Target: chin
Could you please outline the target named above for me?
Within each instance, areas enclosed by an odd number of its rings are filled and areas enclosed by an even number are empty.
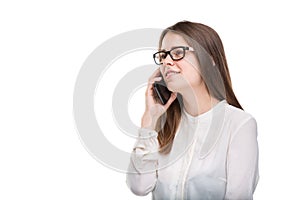
[[[178,88],[173,86],[174,85],[168,85],[168,90],[172,92],[179,92]]]
[[[168,82],[166,84],[169,91],[174,92],[175,92],[175,89],[173,84]]]
[[[182,80],[178,79],[175,81],[170,81],[166,83],[169,90],[173,92],[179,93],[186,87],[186,83],[181,81]]]

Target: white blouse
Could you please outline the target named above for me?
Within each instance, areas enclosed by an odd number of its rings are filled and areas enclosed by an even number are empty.
[[[165,200],[182,199],[196,200],[241,199],[253,199],[253,194],[258,181],[258,155],[257,128],[255,119],[249,114],[240,109],[230,106],[225,100],[220,102],[209,111],[196,117],[193,117],[183,110],[180,125],[174,139],[172,148],[169,154],[163,155],[158,152],[159,146],[157,138],[157,132],[152,130],[144,129],[139,129],[139,137],[132,153],[127,175],[127,184],[134,194],[144,196],[152,191],[152,199],[157,200],[161,199]]]

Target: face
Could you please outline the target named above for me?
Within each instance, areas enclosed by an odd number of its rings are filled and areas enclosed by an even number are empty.
[[[162,60],[162,64],[160,68],[161,72],[169,90],[180,93],[184,92],[191,88],[195,89],[202,86],[203,84],[199,69],[199,65],[194,52],[186,49],[184,58],[180,60],[176,61],[172,60],[169,54],[165,59]],[[163,37],[161,49],[162,50],[168,51],[175,47],[182,46],[191,47],[187,43],[183,38],[183,37],[178,34],[173,33],[169,32]]]

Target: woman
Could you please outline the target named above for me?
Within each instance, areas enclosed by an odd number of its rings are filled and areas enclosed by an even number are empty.
[[[138,138],[133,151],[127,176],[127,184],[135,195],[146,195],[152,191],[152,199],[253,199],[253,194],[258,181],[258,150],[256,120],[249,114],[244,112],[233,91],[226,59],[222,43],[217,33],[211,28],[203,24],[183,21],[172,26],[163,31],[159,43],[159,51],[154,56],[154,61],[160,66],[149,79],[146,95],[146,106],[142,119]],[[153,83],[164,80],[168,88],[172,93],[167,103],[161,104],[153,87]]]

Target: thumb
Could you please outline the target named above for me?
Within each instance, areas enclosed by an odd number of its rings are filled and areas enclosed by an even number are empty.
[[[167,110],[169,107],[177,97],[177,93],[175,93],[173,92],[170,97],[167,103],[164,105],[164,109]]]

